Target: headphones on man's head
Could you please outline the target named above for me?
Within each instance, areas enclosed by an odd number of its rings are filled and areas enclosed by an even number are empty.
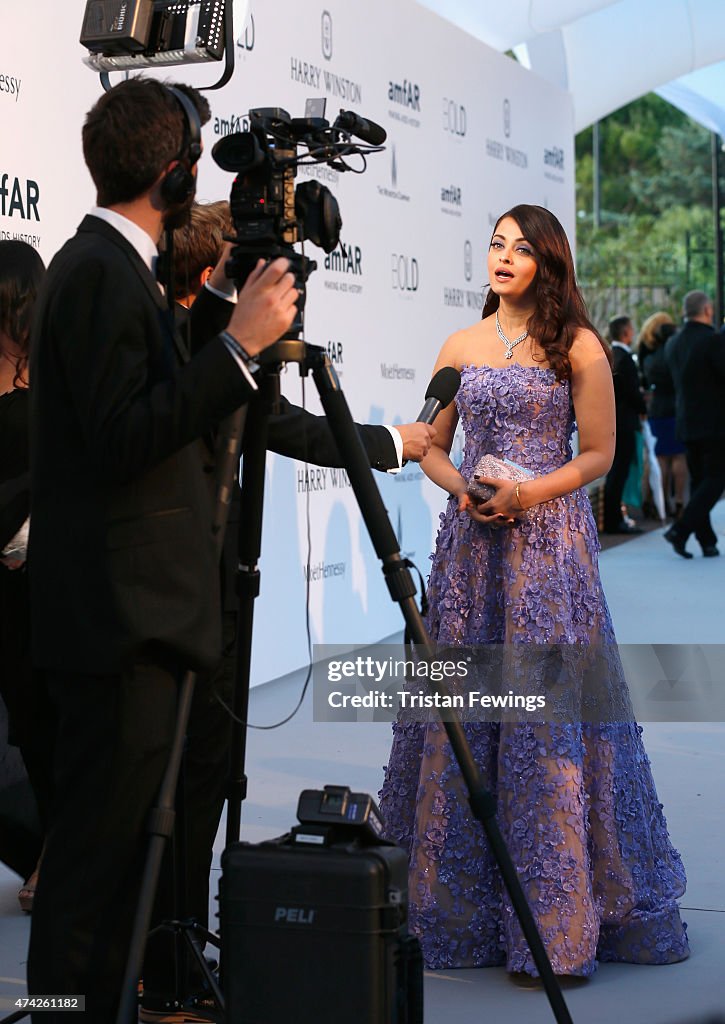
[[[184,132],[181,150],[177,158],[180,162],[166,175],[161,184],[161,195],[170,205],[182,204],[196,191],[196,182],[192,170],[202,153],[201,132],[201,122],[198,111],[189,97],[179,90],[172,87],[165,86],[181,107],[184,113]]]

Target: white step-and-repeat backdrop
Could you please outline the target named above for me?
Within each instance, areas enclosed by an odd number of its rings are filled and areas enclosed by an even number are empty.
[[[330,121],[344,107],[380,123],[388,133],[386,152],[371,157],[365,175],[340,174],[324,166],[299,173],[300,182],[314,176],[333,191],[341,205],[345,254],[314,252],[319,268],[310,281],[307,309],[307,341],[327,346],[356,420],[377,423],[408,422],[418,414],[437,352],[449,334],[479,317],[485,280],[485,258],[491,228],[500,213],[518,202],[540,203],[556,212],[572,238],[574,225],[573,113],[569,96],[408,0],[370,0],[360,5],[343,0],[254,0],[243,24],[235,24],[237,67],[224,90],[208,93],[214,114],[204,131],[205,152],[200,165],[199,196],[202,201],[228,197],[233,177],[217,169],[208,153],[220,137],[243,128],[249,107],[280,106],[301,117],[307,98],[325,97]],[[305,599],[309,575],[312,641],[360,645],[388,636],[402,627],[398,610],[390,600],[344,472],[310,467],[279,457],[269,457],[260,599],[257,604],[253,682],[259,683],[295,669],[306,662]],[[22,5],[3,0],[0,21],[0,238],[26,238],[48,262],[95,200],[81,155],[80,134],[83,117],[101,91],[99,78],[80,62],[85,50],[77,43],[86,0],[36,0]],[[403,552],[426,574],[444,496],[410,463],[398,477],[375,474]],[[162,76],[203,86],[218,78],[219,66],[172,68]],[[301,402],[300,379],[292,368],[283,376],[283,392],[293,401]],[[319,412],[319,401],[308,383],[306,405]],[[311,550],[308,568],[308,516]]]

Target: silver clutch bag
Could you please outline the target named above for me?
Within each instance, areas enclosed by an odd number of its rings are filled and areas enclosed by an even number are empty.
[[[495,494],[495,489],[489,485],[480,483],[480,478],[490,478],[516,482],[523,482],[534,478],[534,473],[509,460],[502,460],[490,454],[486,454],[477,463],[468,482],[468,492],[483,501],[489,500]]]

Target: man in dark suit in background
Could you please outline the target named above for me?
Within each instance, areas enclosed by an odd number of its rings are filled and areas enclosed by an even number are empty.
[[[640,428],[640,418],[646,411],[644,399],[640,389],[637,371],[630,349],[635,334],[631,319],[624,315],[612,320],[609,325],[609,335],[612,343],[614,388],[616,413],[616,442],[614,460],[606,479],[604,497],[604,532],[611,534],[627,534],[640,533],[641,529],[625,522],[621,512],[622,496],[636,448],[636,434]]]
[[[224,260],[225,236],[235,235],[228,201],[219,201],[207,204],[195,203],[190,212],[189,223],[176,231],[174,237],[173,275],[176,299],[180,306],[189,310],[199,296],[204,294],[204,287],[210,279],[215,266]],[[342,463],[336,443],[325,416],[316,415],[291,403],[282,395],[280,413],[270,416],[268,446],[270,451],[317,465],[340,467]],[[418,422],[395,425],[355,424],[373,469],[395,472],[407,461],[421,461],[428,452],[436,432],[434,427]],[[183,334],[187,317],[182,308],[178,317]]]
[[[196,91],[136,77],[103,94],[89,114],[83,129],[84,156],[98,193],[98,205],[52,262],[38,305],[32,351],[30,567],[34,655],[59,721],[55,762],[55,804],[33,914],[28,971],[29,994],[86,995],[88,1024],[107,1024],[114,1019],[146,849],[144,827],[166,765],[173,732],[178,679],[183,669],[210,669],[219,659],[221,645],[217,562],[211,535],[211,506],[200,437],[257,391],[255,355],[285,332],[293,320],[297,291],[285,260],[256,268],[234,306],[208,290],[192,313],[193,356],[190,360],[168,314],[152,269],[162,228],[183,222],[193,199],[201,124],[209,117],[208,104]],[[72,1017],[43,1012],[44,1024]],[[215,283],[226,288],[221,271]]]
[[[699,290],[685,295],[683,311],[685,322],[683,327],[667,341],[665,357],[674,381],[676,396],[676,429],[678,438],[685,443],[689,471],[691,496],[680,518],[665,532],[664,536],[682,558],[692,558],[685,545],[693,532],[701,546],[704,557],[718,557],[717,538],[710,520],[710,512],[725,490],[725,338],[713,329],[713,305],[708,296]]]

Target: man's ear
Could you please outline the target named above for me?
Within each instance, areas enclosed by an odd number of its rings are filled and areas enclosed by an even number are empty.
[[[209,266],[202,270],[200,277],[200,282],[202,288],[205,285],[212,273],[214,268]]]

